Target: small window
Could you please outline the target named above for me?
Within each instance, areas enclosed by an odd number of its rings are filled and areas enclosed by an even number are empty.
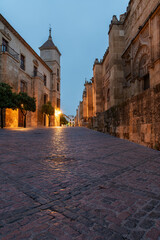
[[[57,98],[57,108],[60,108],[60,99]]]
[[[57,91],[59,91],[59,83],[57,83]]]
[[[47,102],[47,94],[44,94],[44,104],[48,103]]]
[[[45,87],[47,83],[47,79],[45,74],[44,76],[44,85]]]
[[[24,70],[25,70],[25,58],[21,53],[20,62],[20,68]]]
[[[38,67],[34,66],[34,77],[37,76],[37,68]]]
[[[3,37],[2,39],[2,51],[4,52],[8,50],[8,43]]]
[[[21,81],[20,84],[20,92],[24,92],[22,93],[27,92],[27,83],[23,81]]]
[[[149,74],[148,74],[143,77],[144,83],[144,90],[145,90],[149,88],[150,88],[150,81]]]
[[[110,99],[110,89],[108,89],[107,94],[107,100],[109,103]]]
[[[59,77],[59,69],[57,69],[57,77]]]

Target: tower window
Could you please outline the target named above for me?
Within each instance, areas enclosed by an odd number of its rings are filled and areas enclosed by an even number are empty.
[[[60,108],[60,99],[57,98],[57,108]]]
[[[7,51],[8,43],[3,37],[2,39],[2,50],[3,52]]]
[[[46,86],[47,80],[46,75],[44,75],[44,86]]]
[[[57,69],[57,77],[59,77],[59,69]]]
[[[38,67],[34,66],[34,77],[37,76],[37,68]]]
[[[21,53],[20,60],[20,67],[21,69],[25,70],[25,58]]]
[[[57,83],[57,91],[59,91],[59,83]]]
[[[27,83],[23,81],[21,81],[20,84],[20,92],[24,92],[22,93],[27,92]]]

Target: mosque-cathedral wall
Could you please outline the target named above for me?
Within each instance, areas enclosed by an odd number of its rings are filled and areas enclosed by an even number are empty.
[[[109,29],[109,46],[104,55],[102,60],[96,59],[93,66],[92,91],[93,99],[93,114],[88,121],[88,127],[104,132],[107,132],[115,136],[126,139],[152,147],[156,147],[160,140],[160,136],[158,127],[160,120],[159,106],[160,102],[159,86],[160,84],[160,0],[130,0],[126,13],[121,15],[119,19],[115,16],[113,16]]]
[[[97,116],[89,120],[88,127],[102,132],[111,134],[111,135],[137,143],[141,144],[145,146],[153,148],[160,151],[160,107],[159,109],[160,101],[160,84],[151,89],[148,89],[139,95],[135,96],[119,105],[117,105],[104,112],[98,113],[97,112]]]
[[[127,10],[126,14],[126,18],[124,23],[124,27],[125,37],[126,47],[130,43],[137,33],[139,28],[141,28],[142,27],[149,16],[155,9],[160,2],[159,0],[130,0]]]

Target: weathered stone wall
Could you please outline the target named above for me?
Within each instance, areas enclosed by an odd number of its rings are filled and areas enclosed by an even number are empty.
[[[137,32],[139,27],[145,23],[146,19],[155,8],[160,1],[158,0],[130,0],[128,7],[127,16],[125,20],[124,27],[125,33],[125,37],[126,47],[132,39],[133,39]]]
[[[93,115],[96,115],[97,112],[102,112],[103,110],[102,98],[103,94],[102,85],[102,65],[97,62],[96,61],[93,67],[93,74],[94,78],[93,83],[93,95],[94,93],[93,98]]]
[[[153,148],[160,149],[160,84],[154,87],[153,89],[149,89],[125,102],[123,104],[115,106],[106,111],[102,113],[98,113],[96,117],[90,119],[90,123],[89,127],[102,132],[107,133],[125,139]]]
[[[93,116],[93,102],[92,87],[92,83],[88,82],[87,82],[83,85],[85,86],[86,94],[86,103],[87,113],[87,117],[86,115],[87,119],[88,119],[88,118]]]

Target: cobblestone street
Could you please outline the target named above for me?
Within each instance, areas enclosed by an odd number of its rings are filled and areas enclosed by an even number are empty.
[[[112,240],[136,240],[140,239],[149,240],[160,240],[160,152],[123,140],[98,132],[83,128],[41,128],[43,129],[0,130],[0,240],[23,240],[27,239],[40,240]]]

